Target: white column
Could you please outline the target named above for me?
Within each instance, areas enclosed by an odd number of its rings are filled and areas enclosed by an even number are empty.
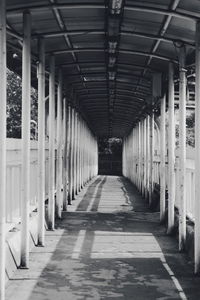
[[[200,133],[200,79],[200,22],[198,21],[196,25],[196,79],[196,83],[195,88],[196,86],[195,95],[195,233],[194,237],[195,245],[195,274],[200,273]]]
[[[74,107],[72,110],[72,184],[73,182],[72,187],[72,200],[76,199],[75,198],[76,181],[75,174],[75,158],[76,160],[75,152],[75,148],[76,144],[75,140],[75,136],[76,128],[75,130],[76,119],[75,121],[76,117],[76,112]]]
[[[144,184],[144,189],[143,196],[146,197],[147,190],[146,181],[147,176],[146,171],[147,160],[146,153],[147,144],[146,143],[146,133],[147,135],[146,126],[146,120],[147,122],[146,117],[143,121],[143,149],[144,155],[143,153],[144,157],[144,176],[143,180]]]
[[[65,211],[67,210],[68,192],[68,179],[69,181],[68,172],[69,161],[68,163],[69,155],[69,123],[68,110],[67,99],[65,98],[63,102],[63,127],[64,137],[63,156],[63,210]]]
[[[186,237],[186,192],[185,188],[186,184],[186,81],[185,58],[185,47],[183,46],[180,50],[180,56],[179,60],[180,64],[179,63],[180,68],[179,72],[180,76],[179,91],[179,164],[180,162],[179,169],[179,174],[180,194],[179,218],[179,249],[180,251],[184,250]]]
[[[39,55],[38,78],[38,246],[44,246],[45,228],[45,50],[44,39],[39,39]]]
[[[62,188],[62,142],[63,138],[62,133],[63,135],[62,128],[62,96],[63,91],[62,90],[63,86],[62,73],[60,69],[59,74],[57,96],[57,145],[57,158],[56,187],[56,206],[57,214],[58,218],[61,218],[62,211],[63,207],[62,194],[61,190]]]
[[[75,165],[74,169],[75,183],[75,195],[79,194],[78,193],[78,176],[77,172],[78,160],[78,114],[76,110],[75,115],[75,150],[74,163]]]
[[[72,170],[71,172],[72,166],[72,161],[71,157],[72,147],[71,133],[72,127],[72,110],[70,104],[68,107],[68,116],[69,128],[68,132],[69,136],[69,149],[68,166],[68,204],[71,205],[72,197]]]
[[[81,170],[80,155],[80,145],[81,147],[80,140],[80,114],[78,114],[78,192],[80,192],[81,188]]]
[[[5,0],[0,0],[0,80],[0,92],[1,96],[0,101],[0,129],[1,127],[0,134],[0,300],[5,300],[5,217],[6,213],[5,209],[6,203],[6,15]]]
[[[50,65],[49,86],[49,190],[48,209],[48,229],[50,230],[54,230],[55,222],[55,57],[51,55],[50,60]]]
[[[138,190],[141,191],[141,122],[139,122],[138,125]]]
[[[149,115],[147,115],[146,124],[146,193],[145,197],[148,201],[149,193],[149,148],[150,144],[148,143],[150,143],[149,136]]]
[[[149,185],[149,205],[153,204],[152,203],[152,195],[154,188],[154,175],[153,177],[154,171],[154,114],[152,110],[152,113],[150,117],[150,152],[150,168]]]
[[[168,144],[168,234],[172,233],[174,226],[174,213],[175,191],[175,131],[174,110],[174,77],[174,68],[172,63],[169,63],[169,68],[168,89],[168,97],[169,97],[168,101],[169,123]]]
[[[161,120],[160,139],[160,169],[161,173],[160,184],[160,221],[163,222],[165,215],[165,203],[166,201],[165,196],[166,184],[165,171],[166,143],[166,117],[165,113],[166,109],[166,95],[164,95],[161,100]]]
[[[69,173],[68,171],[69,177],[69,191],[68,204],[71,205],[72,197],[73,199],[73,137],[74,133],[73,129],[74,117],[73,109],[70,105],[69,107],[69,111],[70,127],[70,136],[69,153]]]
[[[30,47],[31,35],[31,18],[30,13],[26,12],[23,15],[23,23],[24,33],[23,44],[22,67],[22,187],[21,220],[21,261],[20,266],[23,268],[28,268],[29,264],[29,217],[30,185],[30,105],[31,101],[30,97],[31,93],[31,51]]]

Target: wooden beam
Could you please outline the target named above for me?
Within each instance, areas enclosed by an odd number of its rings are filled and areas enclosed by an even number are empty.
[[[166,95],[164,95],[161,100],[161,120],[160,139],[160,170],[161,174],[160,181],[160,221],[163,222],[164,220],[165,214],[166,198],[165,200],[166,186]]]
[[[5,261],[6,257],[5,248],[5,239],[6,235],[5,233],[6,211],[6,91],[6,84],[7,86],[6,77],[6,0],[0,0],[0,80],[0,92],[1,96],[0,101],[0,129],[1,127],[0,134],[0,300],[5,300]]]
[[[68,183],[69,179],[68,175],[69,161],[69,118],[68,113],[69,115],[68,108],[67,100],[68,99],[64,98],[63,103],[63,144],[64,142],[63,151],[63,210],[66,211],[67,211],[68,192],[69,187]]]
[[[150,125],[149,119],[149,115],[147,115],[146,120],[146,186],[145,197],[148,201],[149,193],[149,150],[150,142],[149,137],[150,139],[149,132],[149,123]]]
[[[21,217],[21,255],[20,268],[29,268],[29,217],[30,209],[29,205],[30,199],[30,121],[31,85],[31,16],[29,12],[25,12],[23,15],[23,27],[24,33],[23,44],[22,67],[22,190]]]
[[[199,202],[200,196],[200,134],[199,136],[200,130],[200,21],[198,21],[196,25],[196,59],[195,61],[196,69],[195,73],[196,75],[195,103],[195,232],[194,236],[195,248],[195,274],[200,274],[200,216],[200,200]]]
[[[63,139],[62,120],[62,115],[63,85],[62,71],[60,69],[59,72],[58,86],[57,97],[57,139],[56,137],[57,143],[57,158],[56,187],[56,213],[58,218],[61,218],[61,216],[63,208],[63,202],[61,188],[62,190],[62,151]]]
[[[172,234],[174,227],[174,214],[175,192],[175,130],[174,109],[174,67],[172,63],[169,63],[169,71],[168,76],[169,74],[168,83],[168,111],[169,115],[168,146],[168,231],[167,229],[168,234]]]
[[[69,152],[68,169],[68,184],[69,188],[68,193],[68,204],[71,205],[72,201],[72,184],[73,184],[72,180],[72,176],[73,160],[72,146],[73,139],[72,141],[73,127],[73,116],[72,109],[71,105],[69,105],[68,110],[69,128],[68,132],[69,136]]]
[[[48,229],[50,230],[54,230],[55,224],[55,57],[51,56],[50,60],[50,64],[49,85],[49,184],[48,215]]]
[[[179,199],[179,251],[183,251],[185,247],[186,235],[186,71],[185,67],[186,55],[186,51],[185,46],[180,48],[179,62],[180,60],[179,69],[179,75],[180,79],[179,84],[179,185],[180,183],[179,194],[180,196]]]
[[[39,54],[38,77],[38,246],[44,246],[45,234],[45,44],[44,39],[39,39]]]

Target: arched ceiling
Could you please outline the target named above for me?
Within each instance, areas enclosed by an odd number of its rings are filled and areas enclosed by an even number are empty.
[[[33,66],[38,60],[38,39],[41,37],[45,38],[46,52],[46,68],[48,72],[50,55],[55,55],[57,69],[62,68],[66,90],[72,91],[80,108],[84,113],[97,136],[115,136],[122,137],[128,133],[138,118],[150,106],[152,97],[152,75],[158,72],[167,73],[169,60],[178,66],[178,52],[177,45],[185,43],[188,63],[192,63],[194,59],[195,33],[195,22],[200,19],[200,0],[162,0],[156,1],[150,0],[142,1],[120,0],[90,0],[86,1],[76,0],[7,0],[8,62],[9,66],[19,72],[21,68],[21,58],[19,53],[21,49],[23,32],[23,12],[29,9],[32,19],[32,39],[31,43]]]

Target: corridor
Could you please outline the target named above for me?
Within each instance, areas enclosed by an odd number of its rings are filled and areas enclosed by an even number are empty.
[[[109,299],[147,300],[163,299],[200,299],[199,278],[193,275],[193,265],[186,260],[186,256],[178,251],[178,244],[174,238],[166,235],[166,227],[159,225],[159,213],[150,211],[147,204],[139,194],[134,186],[125,178],[112,176],[98,176],[88,183],[68,208],[67,212],[62,212],[62,220],[57,220],[55,231],[46,231],[46,242],[45,247],[35,247],[30,253],[30,268],[26,270],[17,270],[13,277],[9,282],[6,293],[6,300],[48,300]]]

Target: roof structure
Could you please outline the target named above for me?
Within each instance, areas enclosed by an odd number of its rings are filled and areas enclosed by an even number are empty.
[[[32,36],[31,47],[32,51],[33,73],[32,83],[36,85],[36,65],[38,58],[38,39],[44,38],[46,47],[46,68],[48,72],[50,55],[55,55],[56,69],[62,69],[66,90],[74,93],[77,102],[97,136],[114,136],[121,137],[126,136],[138,119],[151,105],[152,93],[152,77],[154,73],[166,73],[170,61],[178,66],[178,52],[183,43],[186,47],[187,64],[191,66],[194,60],[195,32],[195,22],[200,19],[200,2],[196,0],[162,0],[156,1],[150,0],[142,1],[120,0],[91,0],[85,1],[71,0],[7,0],[8,63],[9,67],[17,72],[21,73],[21,43],[23,32],[23,12],[27,10],[32,14]]]

